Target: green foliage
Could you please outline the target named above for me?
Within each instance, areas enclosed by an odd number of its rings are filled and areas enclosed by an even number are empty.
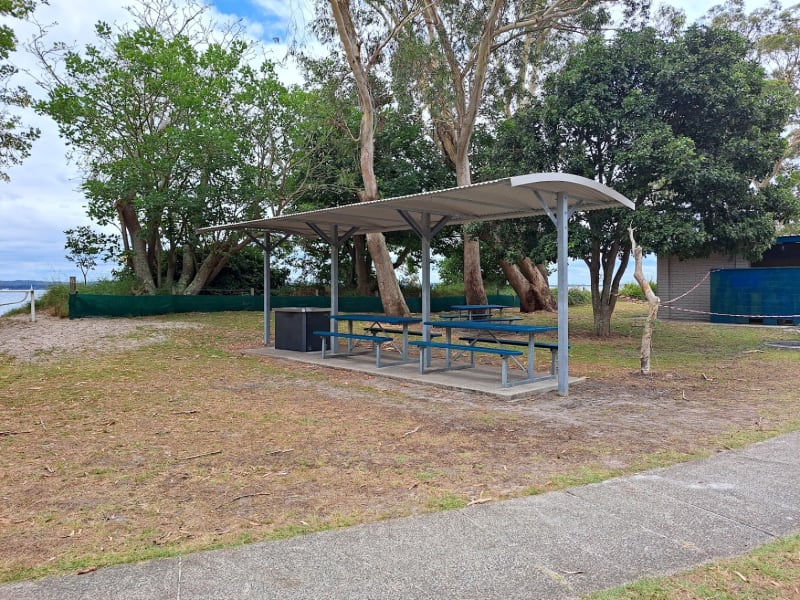
[[[570,288],[568,291],[568,306],[576,306],[590,304],[592,300],[591,292],[588,290],[577,288]],[[557,297],[557,289],[555,294]]]
[[[100,23],[96,26],[97,42],[77,51],[56,53],[40,48],[41,57],[59,56],[64,65],[48,65],[65,75],[47,83],[49,96],[36,107],[56,121],[61,135],[85,167],[82,187],[88,199],[88,215],[102,225],[122,220],[122,233],[129,249],[128,264],[146,293],[174,285],[181,293],[198,293],[220,269],[250,241],[242,232],[221,232],[204,237],[195,233],[199,227],[277,215],[294,208],[297,195],[325,162],[328,110],[313,94],[281,85],[271,63],[251,64],[251,49],[238,35],[221,42],[210,40],[201,20],[169,23],[183,12],[168,13],[168,3],[145,5],[137,24],[115,27]],[[149,25],[154,22],[164,23],[160,29]]]
[[[542,98],[501,126],[496,154],[504,168],[574,173],[605,183],[633,200],[636,212],[620,209],[578,213],[570,228],[570,254],[587,262],[592,276],[598,335],[607,335],[621,276],[628,264],[630,243],[627,228],[632,224],[643,251],[690,257],[719,252],[758,256],[774,240],[774,223],[798,214],[798,203],[788,180],[778,179],[756,188],[749,183],[769,179],[786,146],[782,134],[793,105],[786,86],[767,82],[759,65],[747,59],[747,43],[734,32],[707,27],[693,27],[672,40],[651,29],[621,32],[614,38],[592,37],[568,58],[562,70],[545,80]]]
[[[36,300],[37,311],[44,311],[54,316],[66,318],[69,314],[68,302],[69,296],[69,284],[56,284],[49,287],[43,295]],[[101,280],[87,284],[77,284],[77,293],[82,294],[115,295],[132,295],[136,284],[134,279],[121,277],[123,278]]]
[[[263,252],[259,247],[249,246],[231,258],[226,266],[214,280],[213,289],[223,291],[256,289],[263,293],[264,282],[263,269]],[[271,266],[271,285],[274,289],[287,285],[290,274],[290,269],[282,266]]]
[[[640,285],[634,282],[629,282],[622,285],[619,289],[619,295],[640,300],[645,301],[646,299]],[[657,283],[650,281],[649,283],[654,293],[657,293]]]
[[[29,156],[33,142],[40,136],[39,128],[23,127],[21,118],[9,110],[10,107],[24,108],[30,105],[31,97],[25,89],[11,84],[11,80],[18,70],[12,63],[0,63],[0,180],[8,181],[9,177],[6,170],[9,166],[20,163]],[[7,17],[23,19],[35,10],[36,2],[32,0],[4,0],[0,5],[0,17],[3,17],[4,23],[0,25],[0,60],[6,61],[17,46],[17,36],[8,22]]]
[[[64,231],[66,238],[65,249],[69,251],[65,258],[76,264],[83,276],[86,285],[88,272],[97,266],[97,259],[110,260],[119,254],[117,239],[112,236],[94,231],[87,225]]]

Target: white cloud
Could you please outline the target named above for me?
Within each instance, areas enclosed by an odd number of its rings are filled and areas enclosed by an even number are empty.
[[[70,275],[79,275],[77,268],[64,258],[65,229],[89,223],[85,213],[85,200],[78,190],[79,182],[77,170],[67,163],[65,146],[51,120],[27,109],[22,114],[25,124],[41,128],[42,135],[34,144],[31,155],[24,163],[9,169],[11,183],[0,183],[0,280],[16,279],[67,280]],[[50,39],[80,46],[94,40],[94,24],[99,20],[114,22],[128,17],[121,2],[98,3],[94,0],[72,0],[40,6],[36,12],[37,21],[45,25],[52,25]],[[22,71],[38,72],[35,59],[21,47],[35,32],[34,26],[18,21],[8,21],[17,33],[19,49],[10,60]],[[41,97],[42,93],[28,76],[21,72],[19,80],[34,96]],[[110,268],[94,272],[92,276],[109,275]]]

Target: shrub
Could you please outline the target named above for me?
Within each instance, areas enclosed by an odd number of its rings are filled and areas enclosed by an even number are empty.
[[[628,297],[644,301],[645,299],[644,294],[638,283],[633,282],[629,282],[622,285],[619,290],[619,295]],[[654,293],[657,293],[657,287],[656,283],[651,281],[650,285]]]
[[[68,302],[69,294],[69,284],[52,284],[42,296],[36,299],[37,311],[44,311],[54,316],[64,318],[69,316]],[[120,279],[118,280],[101,280],[87,284],[77,284],[77,293],[105,295],[132,295],[133,279]]]
[[[591,291],[580,287],[571,287],[568,291],[568,306],[577,306],[591,303]],[[554,287],[551,291],[556,299],[558,298],[558,289]]]
[[[568,291],[568,306],[577,306],[591,303],[591,292],[592,291],[580,288],[570,288]]]

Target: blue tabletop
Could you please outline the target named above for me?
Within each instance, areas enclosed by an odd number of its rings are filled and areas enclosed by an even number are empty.
[[[512,308],[508,305],[490,304],[476,305],[468,304],[462,305],[452,305],[451,308],[453,310],[470,311],[487,310],[498,310],[508,308]]]
[[[512,333],[537,333],[551,331],[557,331],[557,326],[548,326],[515,324],[470,320],[465,320],[459,321],[450,320],[446,321],[427,321],[423,324],[437,327],[461,329],[471,329]]]
[[[391,324],[410,324],[419,323],[423,320],[418,317],[413,317],[391,316],[375,314],[338,314],[336,315],[330,315],[330,318],[341,321],[366,321]]]

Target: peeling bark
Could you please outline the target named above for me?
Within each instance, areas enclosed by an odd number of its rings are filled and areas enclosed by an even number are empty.
[[[360,155],[360,167],[364,188],[359,197],[361,201],[371,201],[379,198],[374,165],[376,106],[369,71],[372,61],[376,61],[379,56],[367,57],[362,56],[362,46],[352,17],[350,1],[345,0],[329,0],[343,48],[355,80],[361,116],[359,133]],[[394,316],[406,315],[410,314],[395,274],[383,233],[367,234],[367,243],[375,268],[381,300],[386,314]]]
[[[649,312],[644,327],[642,337],[640,354],[641,364],[641,373],[645,375],[649,374],[651,369],[650,361],[653,330],[653,325],[656,319],[660,302],[660,298],[654,294],[650,285],[643,273],[642,262],[642,248],[636,244],[634,237],[633,228],[629,227],[629,232],[631,243],[631,251],[634,257],[635,264],[634,277],[641,288],[649,305]]]
[[[358,294],[362,296],[367,296],[371,295],[370,269],[370,258],[367,252],[366,235],[357,235],[353,237],[355,260],[356,278]]]

